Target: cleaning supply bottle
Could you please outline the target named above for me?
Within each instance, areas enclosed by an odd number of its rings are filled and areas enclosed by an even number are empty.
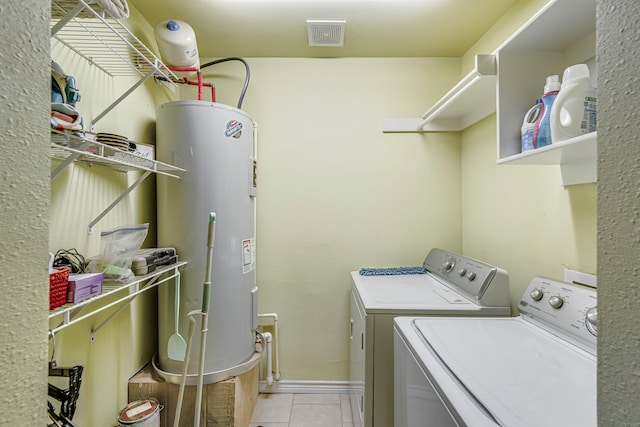
[[[542,109],[542,99],[537,99],[535,104],[525,115],[521,131],[521,148],[522,152],[537,148],[537,129],[536,125],[540,117]]]
[[[589,70],[587,64],[577,64],[566,69],[563,74],[561,88],[553,104],[551,111],[551,134],[553,142],[558,142],[591,132],[596,131],[596,98],[595,91],[590,81]]]
[[[539,148],[551,144],[553,140],[551,133],[551,126],[550,122],[551,118],[551,113],[555,99],[561,88],[561,84],[558,75],[551,75],[546,78],[546,83],[544,87],[544,93],[542,99],[542,110],[537,123],[537,148]]]

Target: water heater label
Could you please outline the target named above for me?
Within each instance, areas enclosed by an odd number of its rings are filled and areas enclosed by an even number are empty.
[[[226,124],[225,132],[225,136],[227,137],[231,137],[236,139],[240,138],[242,134],[242,130],[243,126],[242,123],[236,120],[229,120]]]
[[[243,274],[251,272],[255,267],[255,241],[252,237],[252,239],[247,239],[242,241],[242,258]]]

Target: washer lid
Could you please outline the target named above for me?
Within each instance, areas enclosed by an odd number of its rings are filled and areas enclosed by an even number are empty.
[[[415,319],[414,326],[445,365],[503,426],[596,426],[596,357],[518,318],[482,318],[478,319],[446,317]],[[436,367],[426,366],[430,369],[442,369],[441,365]]]
[[[399,310],[416,313],[445,314],[455,311],[461,311],[473,313],[479,311],[481,307],[438,281],[431,273],[421,274],[378,276],[362,276],[357,272],[352,272],[353,283],[367,312],[372,313],[396,312]]]

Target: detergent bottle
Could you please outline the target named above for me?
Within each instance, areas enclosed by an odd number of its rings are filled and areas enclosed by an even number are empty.
[[[537,148],[543,147],[552,143],[551,126],[550,122],[551,118],[551,114],[554,102],[561,88],[560,80],[558,75],[551,75],[546,78],[546,83],[544,87],[544,93],[542,99],[542,110],[537,123]]]
[[[535,104],[525,115],[521,129],[521,148],[522,152],[537,148],[537,127],[541,114],[543,104],[541,99],[537,99]]]
[[[567,68],[564,72],[560,90],[556,97],[551,110],[551,118],[550,123],[552,140],[554,143],[588,133],[596,130],[596,98],[595,91],[590,81],[589,70],[586,64],[578,64]]]

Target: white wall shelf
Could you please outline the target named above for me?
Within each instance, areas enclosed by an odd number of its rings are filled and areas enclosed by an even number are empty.
[[[474,69],[468,74],[419,118],[383,119],[383,132],[387,133],[404,132],[434,132],[461,131],[496,111],[496,55],[476,55]]]
[[[562,176],[562,184],[566,186],[577,184],[597,182],[597,131],[533,150],[526,151],[497,160],[498,165],[560,165]]]
[[[111,18],[95,4],[90,5],[82,0],[51,0],[51,36],[86,60],[90,64],[101,70],[110,76],[139,76],[140,78],[134,85],[100,113],[91,119],[91,125],[95,124],[150,77],[157,77],[159,81],[175,90],[175,85],[172,81],[178,80],[175,74],[171,71],[136,37],[119,20]]]
[[[99,325],[93,327],[90,338],[93,340],[94,335],[101,327],[118,313],[127,303],[132,301],[135,297],[175,278],[180,274],[179,269],[187,264],[187,262],[178,262],[171,265],[158,267],[155,271],[149,274],[135,277],[132,281],[125,283],[114,281],[104,281],[102,285],[103,293],[74,304],[66,304],[51,311],[48,316],[49,320],[60,318],[58,325],[49,330],[49,337],[54,338],[56,334],[66,328],[115,306],[121,306]],[[91,305],[104,299],[121,293],[125,294],[108,304],[102,305]],[[161,278],[164,273],[168,274]]]
[[[497,112],[497,164],[537,164],[560,165],[564,185],[596,182],[597,141],[595,133],[587,137],[579,137],[531,152],[521,153],[521,126],[525,114],[542,94],[546,77],[555,74],[562,76],[563,70],[573,64],[591,61],[595,63],[595,0],[550,0],[545,6],[490,55],[476,55],[474,69],[439,100],[420,118],[401,118],[383,119],[383,133],[398,133],[462,131],[492,113]]]
[[[565,68],[576,63],[594,63],[595,51],[595,0],[552,0],[517,31],[496,51],[498,57],[497,120],[497,164],[523,164],[560,165],[564,185],[570,185],[597,182],[597,133],[585,135],[534,150],[521,152],[521,127],[524,116],[542,94],[546,76],[556,74],[561,77]]]
[[[187,170],[174,166],[153,160],[131,152],[127,152],[89,139],[52,130],[50,157],[63,161],[51,172],[51,181],[55,178],[73,162],[82,162],[91,165],[99,165],[108,167],[115,170],[125,172],[137,170],[145,172],[93,220],[88,225],[88,234],[92,234],[94,226],[108,213],[151,174],[159,174],[180,179]]]
[[[52,130],[51,139],[51,157],[64,161],[51,173],[51,180],[55,179],[69,164],[75,161],[95,165],[102,165],[118,171],[126,172],[135,170],[146,171],[179,179],[186,170],[178,167],[151,159],[135,152],[125,151],[90,139]]]

